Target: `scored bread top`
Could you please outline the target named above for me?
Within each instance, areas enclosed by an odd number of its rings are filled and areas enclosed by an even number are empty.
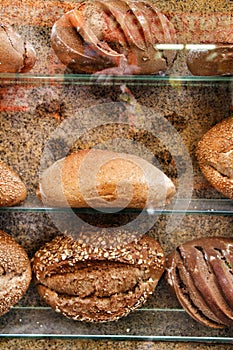
[[[106,261],[122,263],[135,266],[142,268],[157,269],[160,275],[164,268],[165,257],[163,250],[159,243],[154,239],[148,236],[144,236],[140,239],[136,239],[132,242],[114,247],[105,248],[92,245],[88,245],[84,242],[79,242],[68,236],[64,236],[62,235],[49,242],[36,253],[33,259],[33,270],[37,279],[41,282],[47,277],[57,273],[61,273],[66,271],[68,267],[72,267],[79,263],[88,263],[88,261]]]

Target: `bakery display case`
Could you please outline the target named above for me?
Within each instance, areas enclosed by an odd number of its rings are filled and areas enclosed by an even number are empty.
[[[145,234],[157,240],[167,256],[179,246],[195,238],[222,237],[233,241],[232,162],[233,132],[232,125],[220,130],[216,137],[207,142],[199,159],[197,152],[199,142],[213,127],[231,119],[233,112],[233,9],[231,1],[152,1],[156,9],[152,13],[158,33],[148,31],[149,21],[143,21],[142,8],[132,7],[126,11],[126,17],[121,18],[124,7],[113,2],[92,1],[91,10],[97,23],[96,31],[90,33],[91,21],[86,27],[75,12],[69,23],[80,32],[81,42],[74,49],[66,14],[79,6],[80,1],[24,0],[14,2],[14,6],[7,0],[2,0],[0,5],[2,38],[6,53],[1,53],[0,82],[0,159],[14,170],[26,186],[28,196],[15,205],[0,205],[0,229],[10,234],[25,250],[31,260],[40,248],[60,234],[71,235],[78,240],[83,240],[82,232],[97,231],[103,244],[105,230],[121,243],[122,232],[136,233],[139,238]],[[92,323],[72,320],[54,311],[39,295],[33,278],[26,293],[14,307],[0,317],[0,337],[45,337],[167,341],[181,341],[219,343],[233,343],[233,324],[229,327],[215,328],[204,325],[193,319],[180,304],[162,275],[153,293],[143,305],[117,321]],[[118,200],[113,198],[107,208],[90,204],[86,206],[54,205],[44,199],[39,183],[45,170],[58,160],[71,153],[93,148],[134,155],[157,167],[174,184],[176,191],[168,202],[164,192],[163,182],[159,191],[163,193],[162,205],[147,205],[141,207],[126,205],[114,206]],[[201,161],[215,148],[225,157],[218,160],[216,167],[214,156],[205,162],[219,174],[229,188],[225,193],[212,180],[213,175],[204,175]],[[103,6],[105,10],[107,31],[111,38],[108,43],[98,39],[99,22],[95,17]],[[230,260],[226,262],[231,278],[227,283],[232,290],[232,245],[229,244]],[[83,177],[91,178],[100,165],[96,156],[94,168]],[[91,38],[92,42],[81,55],[77,50]],[[9,31],[8,24],[22,39],[22,43],[15,48],[14,40],[19,41],[19,37]],[[124,47],[123,32],[128,46],[117,56],[118,44]],[[113,29],[108,22],[111,17],[117,18],[117,24]],[[59,191],[59,181],[54,176],[53,183],[55,191]],[[225,152],[218,149],[225,139],[228,143]],[[117,36],[120,40],[110,48],[111,43]],[[132,20],[132,13],[137,14],[138,23]],[[146,49],[141,48],[141,36],[146,44]],[[148,44],[152,36],[156,37],[157,42]],[[93,72],[90,64],[97,57]],[[3,68],[14,65],[13,72]],[[106,51],[112,57],[106,59]],[[232,307],[229,312],[232,321]]]

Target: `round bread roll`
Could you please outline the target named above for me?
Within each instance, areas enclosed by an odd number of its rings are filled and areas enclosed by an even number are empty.
[[[11,206],[17,205],[18,204],[25,200],[25,199],[27,195],[27,190],[24,184],[16,172],[5,163],[1,161],[0,162],[0,207]]]
[[[168,255],[166,266],[166,278],[171,288],[177,297],[183,308],[197,321],[206,326],[213,328],[233,327],[233,238],[209,237],[192,240],[181,245],[177,249]]]
[[[138,240],[133,241],[124,245],[112,248],[102,248],[78,242],[67,236],[58,236],[39,250],[35,255],[32,266],[38,291],[42,298],[56,311],[61,313],[66,316],[75,320],[90,322],[99,322],[114,321],[126,315],[143,304],[153,292],[164,270],[165,259],[163,250],[157,241],[150,237],[144,236]]]
[[[0,26],[0,73],[22,73],[27,72],[32,69],[36,61],[36,53],[33,47],[29,42],[25,42],[19,34],[8,24],[1,23]]]
[[[161,44],[176,43],[176,36],[174,28],[171,22],[149,1],[104,0],[100,1],[83,1],[79,4],[77,4],[77,8],[68,12],[55,22],[51,33],[52,46],[57,56],[66,66],[79,73],[95,73],[99,71],[112,74],[156,74],[165,71],[172,64],[176,54],[174,50],[158,50],[154,45]]]
[[[199,142],[197,146],[196,153],[198,162],[201,170],[204,175],[214,188],[215,188],[225,196],[229,198],[233,199],[233,117],[230,117],[217,124],[208,131],[202,138]]]
[[[202,43],[202,48],[199,48],[190,50],[187,56],[187,64],[188,68],[193,75],[202,76],[216,76],[233,75],[233,26],[227,28],[219,29],[213,32],[209,38],[208,42]],[[209,44],[212,44],[213,48],[210,49],[208,48]]]
[[[26,292],[29,286],[31,279],[31,267],[30,262],[27,255],[25,251],[11,236],[4,232],[0,230],[0,315],[2,315],[10,310],[10,308],[16,304],[23,296]]]
[[[161,206],[168,202],[174,195],[176,191],[175,187],[171,180],[160,170],[142,158],[133,155],[113,152],[106,150],[90,149],[73,153],[62,159],[57,161],[41,174],[38,195],[42,200],[45,205],[61,207],[68,206],[75,208],[87,207],[102,208],[114,207],[119,208],[123,208],[127,207],[143,209],[149,207]]]

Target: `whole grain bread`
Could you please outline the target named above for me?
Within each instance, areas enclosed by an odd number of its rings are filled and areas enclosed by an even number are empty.
[[[25,200],[25,199],[27,195],[27,190],[24,184],[16,172],[4,162],[0,161],[0,205],[1,207],[6,206],[13,206],[18,204]]]
[[[88,245],[84,242],[78,242],[67,236],[58,236],[39,250],[35,255],[33,261],[33,270],[38,291],[41,296],[55,311],[59,312],[68,317],[78,320],[90,322],[103,322],[116,320],[132,311],[142,305],[153,292],[164,270],[165,259],[163,250],[158,242],[151,237],[145,236],[141,238],[114,248],[109,247],[103,248],[97,247],[93,245]]]
[[[126,208],[124,207],[138,208],[162,206],[172,198],[176,191],[175,187],[171,180],[160,170],[142,158],[132,155],[96,149],[84,150],[68,155],[67,157],[57,161],[44,171],[41,176],[38,195],[46,205],[57,206],[86,207],[107,207]]]
[[[24,249],[15,241],[13,237],[1,230],[0,231],[0,315],[2,315],[10,310],[10,308],[16,304],[23,296],[26,292],[29,286],[31,279],[31,268],[30,261]]]
[[[196,153],[198,162],[201,170],[203,174],[212,185],[215,188],[225,196],[233,199],[233,117],[230,117],[217,124],[208,131],[207,131],[199,142],[197,146]]]

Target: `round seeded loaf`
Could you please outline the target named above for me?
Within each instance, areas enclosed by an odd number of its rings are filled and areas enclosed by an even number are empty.
[[[199,142],[197,146],[196,153],[198,162],[201,170],[203,174],[211,184],[215,188],[225,196],[229,198],[233,199],[233,117],[230,117],[217,124],[208,131],[207,131]]]
[[[164,270],[164,265],[165,259],[163,250],[157,241],[152,238],[145,236],[137,240],[113,248],[109,247],[104,248],[88,245],[84,242],[78,242],[67,236],[58,236],[39,250],[35,255],[33,262],[33,270],[38,291],[42,298],[56,311],[75,320],[91,322],[103,322],[116,320],[132,311],[142,305],[153,292]]]
[[[0,315],[2,315],[10,310],[10,308],[16,304],[23,296],[26,292],[29,286],[31,279],[31,266],[27,254],[23,248],[8,234],[1,230],[0,231]]]
[[[4,162],[0,161],[0,205],[1,207],[6,206],[13,206],[18,204],[24,200],[26,200],[25,199],[27,195],[27,190],[24,184],[16,172]]]

